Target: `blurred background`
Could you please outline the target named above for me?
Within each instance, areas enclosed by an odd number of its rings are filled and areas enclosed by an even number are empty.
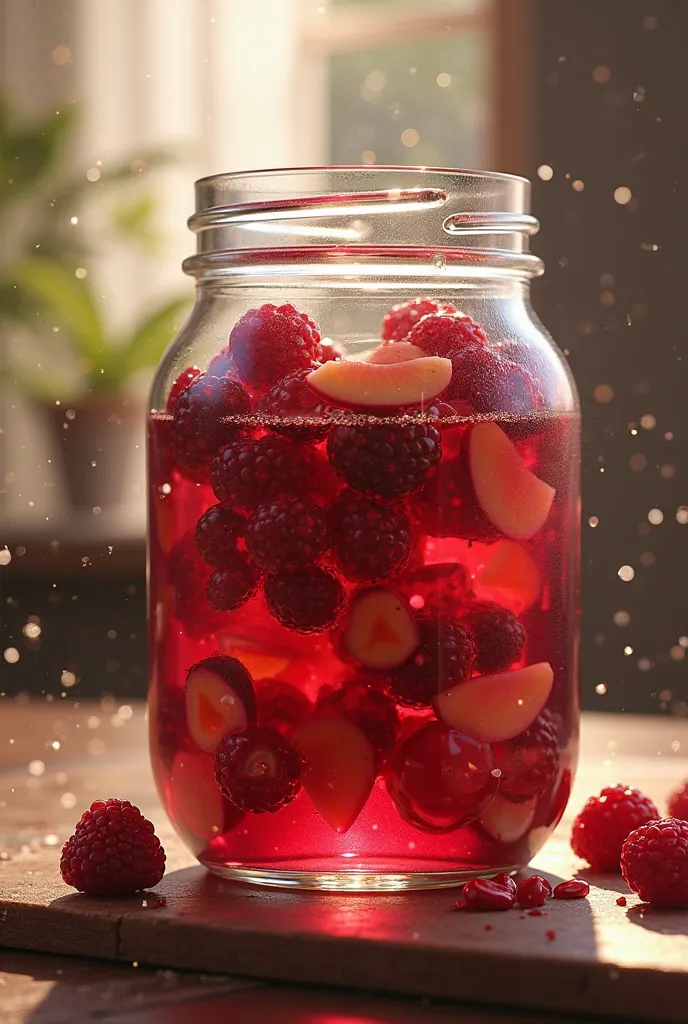
[[[184,222],[193,209],[193,180],[209,173],[249,168],[348,163],[454,166],[524,173],[534,181],[533,207],[543,226],[533,248],[546,259],[547,275],[535,288],[535,306],[569,360],[581,391],[584,419],[583,599],[582,702],[586,708],[688,715],[688,580],[688,464],[683,286],[688,160],[684,123],[688,88],[683,71],[688,5],[671,0],[148,0],[0,0],[0,485],[1,691],[19,701],[101,696],[104,702],[145,693],[145,499],[143,419],[151,370],[189,308],[193,293],[179,266],[193,246]]]

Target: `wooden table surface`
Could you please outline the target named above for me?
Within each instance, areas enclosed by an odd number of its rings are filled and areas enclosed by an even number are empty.
[[[0,724],[0,945],[47,951],[0,951],[0,1020],[9,1024],[56,1024],[63,1021],[153,1022],[208,1021],[231,1014],[233,1022],[270,1020],[277,1024],[440,1024],[451,1021],[529,1022],[583,1021],[593,1012],[628,1020],[680,1021],[688,998],[688,913],[645,909],[630,895],[626,910],[615,905],[619,893],[627,892],[619,876],[596,877],[590,902],[550,905],[547,918],[450,914],[453,892],[366,896],[266,891],[230,885],[199,870],[174,835],[156,798],[146,758],[144,708],[107,699],[99,704],[2,702]],[[168,853],[168,874],[156,891],[166,896],[165,907],[143,906],[143,899],[97,902],[69,894],[56,872],[59,850],[84,806],[107,794],[130,797],[154,822]],[[567,817],[534,866],[555,878],[571,876],[579,867],[568,850],[569,820],[589,794],[617,781],[640,786],[663,809],[669,790],[688,773],[688,725],[680,720],[591,715],[584,720],[581,767]],[[337,983],[345,987],[386,989],[397,997],[334,989],[289,987],[265,980]],[[338,941],[327,971],[318,966],[325,943]],[[477,1007],[487,1001],[532,1009]],[[81,958],[51,955],[66,949]],[[226,977],[228,965],[244,979]]]

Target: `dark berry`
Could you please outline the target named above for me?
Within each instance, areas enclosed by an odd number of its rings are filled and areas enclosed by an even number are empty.
[[[284,439],[267,436],[259,439],[238,441],[223,447],[211,465],[211,482],[215,493],[219,500],[239,509],[252,510],[258,506],[282,495],[302,494],[311,486],[313,474],[312,466],[301,454],[297,447]]]
[[[281,572],[267,577],[265,581],[265,595],[269,612],[285,627],[299,633],[310,634],[322,632],[331,628],[336,622],[345,604],[345,592],[339,579],[332,573],[316,565],[297,570]]]
[[[242,552],[237,552],[233,560],[230,564],[225,563],[225,568],[213,572],[208,581],[206,589],[207,602],[214,611],[230,612],[239,608],[255,595],[261,582],[262,574],[258,567]]]
[[[446,401],[460,400],[465,402],[476,412],[482,413],[495,412],[505,412],[517,414],[526,414],[543,407],[543,398],[534,378],[528,369],[501,358],[497,351],[481,345],[473,345],[460,350],[452,356],[453,372],[451,382],[442,396]]]
[[[414,654],[399,668],[390,673],[388,684],[389,693],[397,703],[405,707],[420,708],[429,707],[437,694],[468,678],[471,674],[475,659],[476,649],[472,634],[459,620],[448,617],[438,619],[428,614],[418,615],[419,644]]]
[[[211,634],[224,624],[224,616],[210,610],[206,601],[206,587],[211,576],[211,569],[201,558],[196,549],[192,533],[187,533],[174,547],[170,556],[170,581],[173,585],[174,597],[174,613],[188,635],[194,638],[199,638]]]
[[[255,682],[255,690],[258,707],[258,724],[276,730],[284,735],[288,735],[294,727],[309,717],[313,708],[312,703],[301,690],[283,680],[266,678]]]
[[[294,371],[307,368],[316,360],[320,341],[320,333],[313,321],[306,315],[298,312],[293,305],[287,304],[277,307],[271,304],[265,304],[259,308],[249,310],[232,329],[229,339],[229,350],[241,379],[256,388],[266,389],[271,387],[284,377]]]
[[[394,704],[386,694],[359,681],[350,680],[337,687],[327,685],[322,686],[318,694],[315,711],[323,717],[341,715],[355,722],[367,737],[375,751],[379,765],[394,746],[400,726],[399,714]]]
[[[301,764],[299,756],[293,745],[276,730],[257,725],[243,733],[228,736],[223,740],[215,757],[215,780],[222,794],[239,809],[256,813],[275,812],[292,801],[301,788]]]
[[[467,457],[461,456],[443,460],[429,481],[414,497],[413,509],[425,531],[433,537],[455,537],[465,540],[488,542],[498,539],[500,534],[477,504]]]
[[[409,418],[408,422],[397,424],[382,423],[360,426],[336,425],[331,429],[327,447],[329,458],[335,470],[355,490],[365,494],[386,499],[400,498],[421,488],[441,459],[441,436],[436,427],[429,423]]]
[[[246,544],[248,552],[257,564],[268,571],[277,572],[283,569],[295,569],[317,561],[325,554],[330,545],[329,533],[324,509],[312,503],[307,503],[292,497],[284,497],[259,507],[249,520],[246,529]]]
[[[174,413],[178,399],[181,395],[192,382],[201,375],[201,368],[194,366],[186,368],[173,383],[167,399],[166,408],[168,413]]]
[[[510,740],[492,745],[496,767],[500,769],[500,795],[517,802],[543,795],[553,784],[557,774],[559,763],[558,729],[555,719],[548,711],[544,711],[525,732]]]
[[[250,412],[250,399],[241,384],[227,377],[220,378],[203,374],[189,384],[178,398],[174,410],[173,431],[175,451],[179,467],[183,474],[195,480],[207,480],[208,469],[212,460],[223,444],[226,444],[242,432],[241,418]],[[238,417],[238,422],[227,422],[225,417]]]
[[[207,372],[219,377],[225,376],[229,376],[233,379],[238,379],[238,375],[231,355],[227,345],[209,361]]]
[[[217,504],[207,509],[199,519],[195,528],[194,537],[196,547],[200,555],[208,564],[221,567],[227,562],[235,561],[238,539],[244,535],[246,523],[243,517],[225,505]]]
[[[469,317],[461,314],[431,314],[423,317],[410,331],[405,340],[421,349],[429,356],[451,357],[470,345],[486,345],[487,338],[483,328]]]
[[[403,509],[383,505],[372,499],[347,491],[329,509],[329,519],[335,559],[344,576],[353,582],[374,582],[388,579],[402,571],[409,559],[413,546],[413,533],[411,525]]]
[[[459,562],[442,562],[423,565],[407,570],[399,582],[413,609],[431,611],[438,615],[462,613],[473,597],[472,581],[468,569]]]
[[[452,314],[456,312],[456,308],[448,303],[438,303],[431,299],[426,298],[407,301],[394,306],[383,318],[381,336],[383,340],[392,341],[400,341],[405,340],[410,330],[424,316],[437,313]]]
[[[483,675],[504,671],[520,659],[522,654],[526,638],[525,630],[512,611],[494,602],[485,601],[472,604],[461,619],[473,633],[477,649],[474,670]]]
[[[295,442],[312,442],[323,440],[327,435],[330,425],[330,418],[335,412],[334,408],[318,396],[306,381],[312,369],[305,369],[296,371],[277,383],[259,402],[259,412],[272,418],[266,425],[271,430],[286,437]]]

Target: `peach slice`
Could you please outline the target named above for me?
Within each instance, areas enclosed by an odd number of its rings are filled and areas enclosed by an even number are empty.
[[[493,525],[512,540],[524,540],[533,537],[542,527],[548,518],[556,490],[533,474],[525,464],[512,442],[496,423],[486,422],[474,425],[469,438],[469,460],[472,480],[478,504]]]
[[[434,702],[436,713],[443,723],[474,739],[486,743],[501,742],[515,737],[529,727],[542,710],[550,694],[553,682],[553,672],[549,663],[542,662],[519,669],[470,679],[438,695]]]
[[[239,660],[223,655],[218,655],[204,659],[189,669],[186,680],[186,713],[190,736],[197,746],[209,753],[214,753],[224,737],[233,733],[245,731],[256,719],[256,702],[251,676]]]
[[[360,728],[351,719],[341,718],[314,718],[297,727],[290,737],[304,759],[303,784],[316,810],[335,831],[342,834],[348,831],[368,799],[375,779],[375,754],[372,746]]]
[[[225,803],[215,782],[212,759],[203,754],[180,751],[175,756],[171,771],[169,792],[171,817],[175,826],[185,838],[191,837],[191,845],[195,848],[198,840],[206,841],[225,831]]]
[[[397,363],[380,364],[361,360],[353,361],[327,362],[309,374],[307,380],[316,392],[333,405],[350,409],[390,409],[421,404],[437,397],[448,386],[452,373],[452,365],[449,359],[423,356]]]
[[[381,589],[367,590],[353,599],[342,629],[342,644],[347,653],[366,668],[377,670],[392,669],[404,663],[416,650],[419,640],[415,621],[406,600],[391,590]]]
[[[534,819],[537,803],[536,797],[524,803],[513,803],[497,794],[479,818],[479,822],[483,828],[493,839],[506,844],[514,843],[523,837],[528,831]]]
[[[425,357],[426,353],[420,348],[408,342],[388,342],[380,345],[363,357],[363,362],[382,365],[394,364]]]
[[[539,595],[542,587],[542,577],[539,569],[530,555],[523,547],[514,541],[502,540],[489,549],[488,559],[478,571],[475,580],[476,595],[481,599],[494,600],[509,608],[517,614],[521,614],[535,602]]]

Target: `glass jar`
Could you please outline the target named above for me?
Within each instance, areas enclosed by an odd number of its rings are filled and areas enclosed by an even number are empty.
[[[338,167],[228,174],[202,179],[196,185],[198,253],[183,268],[197,279],[198,300],[189,320],[164,357],[153,388],[150,421],[150,724],[153,767],[162,800],[178,832],[202,864],[224,876],[268,885],[364,890],[442,886],[525,866],[542,845],[564,812],[576,763],[579,411],[571,375],[529,304],[529,280],[543,269],[527,244],[538,223],[528,214],[529,182],[508,175],[422,168]]]

